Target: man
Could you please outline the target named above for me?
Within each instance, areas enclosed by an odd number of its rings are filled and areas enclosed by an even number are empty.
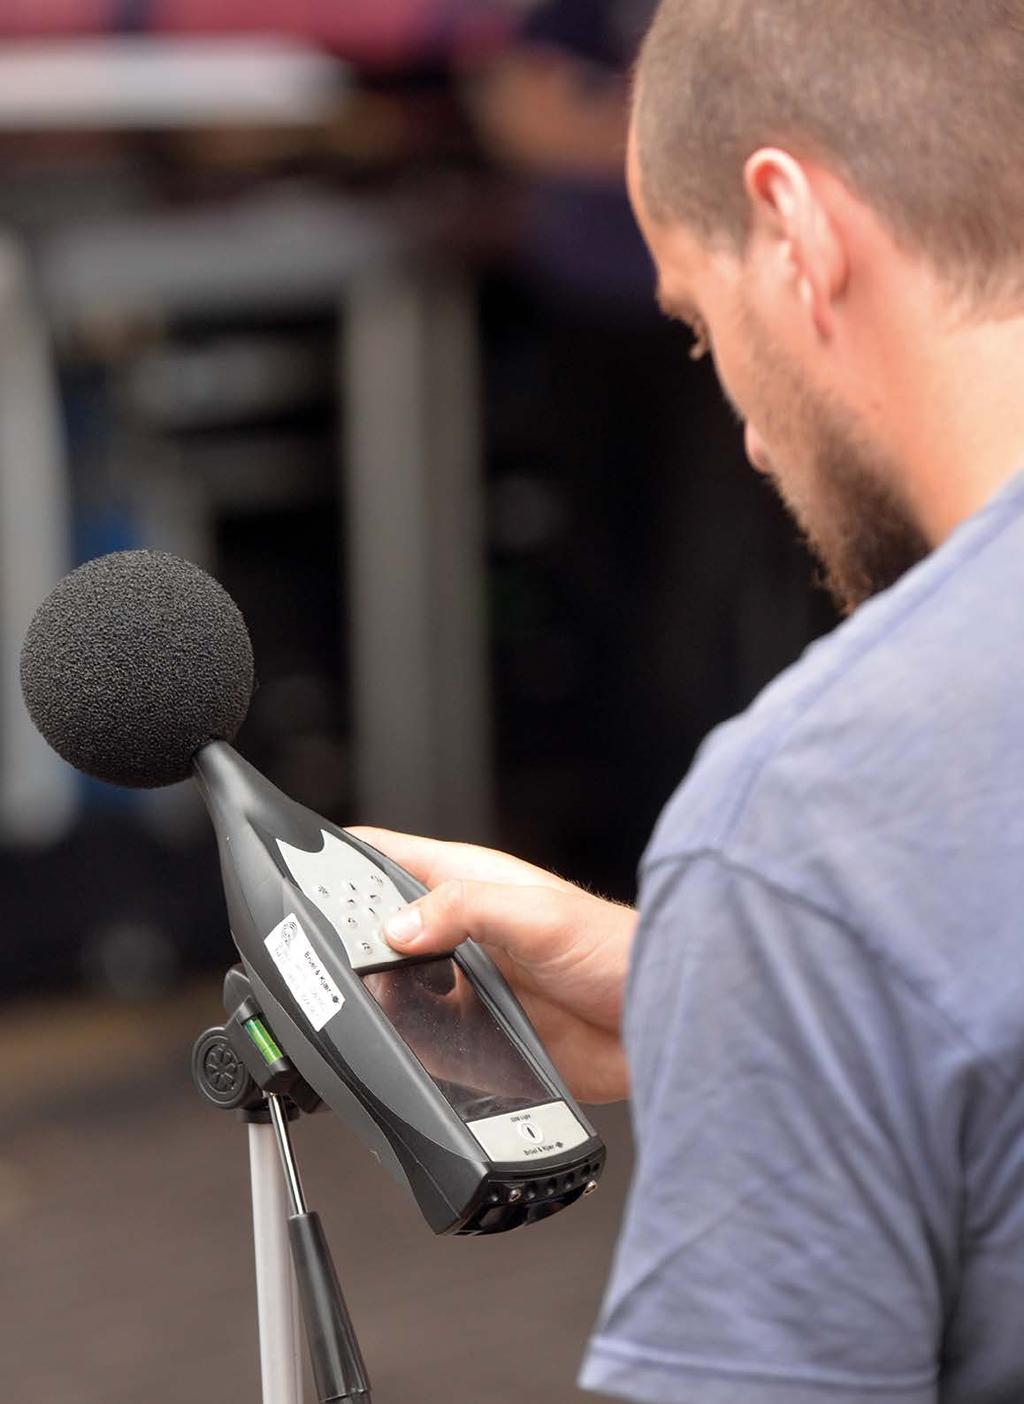
[[[583,1098],[621,1097],[631,1081],[638,1159],[618,1256],[582,1383],[630,1399],[688,1404],[813,1404],[832,1399],[888,1404],[993,1404],[1024,1399],[1024,856],[1024,393],[1024,3],[1013,0],[663,0],[641,56],[628,162],[631,199],[657,265],[660,301],[706,340],[756,466],[771,476],[817,549],[849,618],[708,742],[662,817],[642,861],[639,918],[500,854],[363,830],[435,889],[395,922],[394,943],[426,952],[471,937],[495,952],[566,1075]]]

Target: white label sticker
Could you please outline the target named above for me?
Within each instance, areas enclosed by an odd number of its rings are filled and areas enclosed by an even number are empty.
[[[265,945],[292,994],[315,1030],[319,1032],[344,1003],[344,997],[320,961],[295,915],[290,913],[265,939]]]

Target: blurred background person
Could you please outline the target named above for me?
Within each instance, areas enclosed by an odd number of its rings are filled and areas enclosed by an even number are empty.
[[[506,590],[498,595],[499,731],[526,794],[512,810],[557,816],[550,833],[516,832],[529,855],[572,871],[597,871],[607,888],[625,899],[632,891],[635,858],[665,797],[666,776],[682,774],[707,728],[745,701],[832,616],[826,602],[808,592],[806,560],[781,512],[746,468],[740,436],[707,363],[680,377],[686,344],[655,308],[650,260],[628,205],[622,180],[630,63],[654,6],[647,0],[545,0],[528,10],[512,41],[482,69],[470,90],[470,107],[488,155],[514,177],[515,243],[506,255],[511,285],[498,327],[491,394],[521,408],[492,450],[499,547],[517,539],[516,509],[549,524],[530,551],[505,551],[497,565]]]

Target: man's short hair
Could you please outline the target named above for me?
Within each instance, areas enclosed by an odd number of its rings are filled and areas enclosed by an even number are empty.
[[[778,145],[803,158],[820,160],[872,207],[904,249],[927,256],[941,276],[975,305],[1019,299],[1024,293],[1024,0],[662,0],[641,53],[637,74],[636,129],[644,197],[655,219],[683,221],[705,240],[743,249],[750,213],[741,178],[745,159],[762,145]]]

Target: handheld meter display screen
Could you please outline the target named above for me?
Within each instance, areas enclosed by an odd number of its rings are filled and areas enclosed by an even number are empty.
[[[409,1045],[439,1089],[463,1120],[471,1122],[490,1116],[513,1112],[552,1100],[552,1090],[543,1083],[488,1010],[471,981],[451,956],[397,966],[362,976],[365,985],[403,1040]]]

